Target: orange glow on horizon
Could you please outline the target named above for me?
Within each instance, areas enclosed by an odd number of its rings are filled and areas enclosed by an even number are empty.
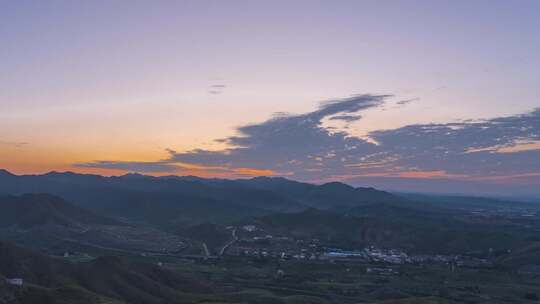
[[[268,169],[264,169],[244,168],[237,168],[232,171],[234,172],[241,175],[256,176],[272,176],[277,174],[273,171]]]

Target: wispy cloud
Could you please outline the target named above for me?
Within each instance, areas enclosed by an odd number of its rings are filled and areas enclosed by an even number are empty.
[[[21,148],[28,145],[30,144],[26,142],[21,142],[5,141],[1,141],[0,139],[0,145],[5,146],[10,146],[18,148]]]
[[[208,93],[215,95],[217,95],[222,94],[227,86],[224,84],[212,84],[214,85],[210,85],[209,88]]]
[[[402,105],[401,106],[417,101],[418,101],[421,99],[419,98],[415,98],[411,99],[401,100],[395,103],[398,105]]]

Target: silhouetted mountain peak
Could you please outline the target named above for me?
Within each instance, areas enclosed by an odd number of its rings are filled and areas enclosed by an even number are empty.
[[[340,182],[328,182],[330,183],[326,183],[319,186],[321,188],[323,188],[335,190],[344,190],[348,191],[353,190],[355,189],[351,186]]]
[[[276,186],[277,185],[281,186],[288,185],[300,185],[304,184],[304,183],[292,180],[282,177],[262,176],[258,176],[244,181],[248,182],[249,184],[260,185],[272,185]]]
[[[42,175],[45,176],[74,176],[79,174],[69,171],[62,172],[58,171],[51,171]]]
[[[0,177],[2,176],[11,177],[15,176],[15,175],[8,171],[4,169],[0,169]]]
[[[93,179],[99,179],[104,178],[104,177],[100,175],[90,174],[82,174],[69,171],[62,172],[56,171],[52,171],[42,175],[33,175],[34,177],[41,178],[43,177],[49,179],[55,180],[59,180],[73,182],[77,180],[79,180],[86,179],[84,180]],[[21,177],[27,177],[26,175],[22,175]]]
[[[119,178],[134,179],[152,179],[155,177],[151,176],[142,174],[134,172],[130,173],[128,173],[121,176],[119,176]]]
[[[289,181],[289,180],[283,177],[264,176],[263,176],[259,176],[251,178],[251,180],[256,181]]]
[[[158,177],[161,179],[171,179],[183,181],[199,182],[208,180],[197,176],[189,175],[185,176],[169,175],[167,176]]]

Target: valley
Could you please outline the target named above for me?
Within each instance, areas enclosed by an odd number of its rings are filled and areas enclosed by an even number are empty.
[[[0,287],[6,295],[3,303],[31,303],[36,296],[47,298],[46,303],[360,303],[534,303],[540,293],[539,251],[540,207],[535,203],[459,197],[402,196],[381,191],[335,184],[318,186],[281,179],[263,178],[248,180],[188,180],[135,176],[109,178],[69,174],[28,176],[3,175],[3,184],[17,185],[17,192],[4,186],[0,204],[2,210],[0,272],[4,278]],[[92,205],[85,194],[99,199],[116,192],[117,197]],[[29,182],[43,194],[20,194]],[[7,278],[24,280],[22,287],[7,283]],[[77,195],[70,191],[74,187],[88,190]],[[196,285],[187,289],[175,284],[184,283]],[[128,208],[120,216],[118,206]],[[133,195],[146,188],[141,198]],[[111,281],[109,287],[101,282],[106,278]],[[249,206],[250,196],[254,196],[253,206]],[[279,203],[273,201],[291,202],[292,206]]]

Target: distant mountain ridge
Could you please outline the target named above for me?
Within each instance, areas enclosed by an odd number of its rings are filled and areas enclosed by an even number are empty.
[[[316,185],[294,181],[279,177],[275,178],[271,177],[257,177],[249,180],[240,180],[239,182],[261,189],[278,193],[285,193],[289,197],[297,200],[310,207],[328,209],[338,207],[356,207],[368,203],[397,202],[404,201],[403,199],[390,193],[372,188],[355,187],[339,182],[331,182],[320,185]]]
[[[336,182],[319,185],[304,183],[281,178],[269,177],[260,177],[249,179],[232,180],[174,176],[156,177],[137,174],[129,174],[121,176],[106,177],[97,175],[52,172],[41,175],[15,175],[5,171],[0,175],[0,194],[20,195],[27,193],[48,193],[62,197],[78,205],[107,215],[149,220],[167,223],[179,218],[190,220],[201,218],[201,223],[211,220],[217,216],[221,218],[231,218],[277,212],[295,212],[311,208],[330,209],[344,207],[349,208],[367,204],[387,202],[400,202],[405,200],[398,196],[371,188],[355,188],[345,184]]]

